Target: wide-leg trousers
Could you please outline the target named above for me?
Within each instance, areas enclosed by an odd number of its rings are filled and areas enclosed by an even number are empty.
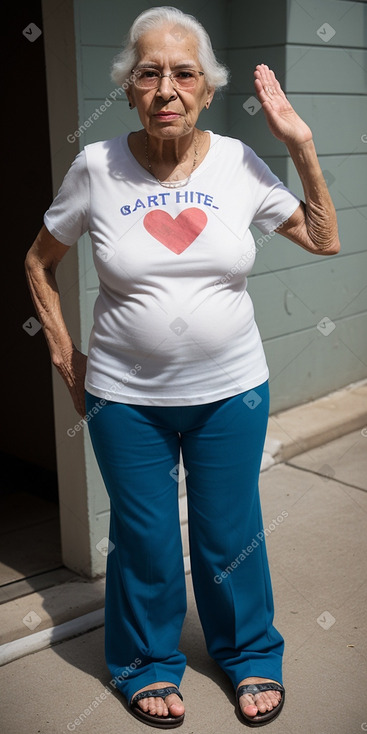
[[[180,446],[186,475],[191,572],[197,607],[209,654],[229,677],[235,689],[242,679],[251,676],[271,678],[281,683],[284,640],[273,624],[273,597],[264,537],[258,485],[260,467],[269,411],[269,390],[267,381],[252,390],[207,404],[183,406],[143,406],[108,401],[101,407],[99,398],[86,393],[90,435],[97,460],[110,500],[110,551],[107,558],[105,614],[105,648],[106,662],[118,688],[129,701],[136,691],[155,682],[166,681],[180,686],[187,658],[178,646],[186,610],[186,588],[179,517],[178,470]]]

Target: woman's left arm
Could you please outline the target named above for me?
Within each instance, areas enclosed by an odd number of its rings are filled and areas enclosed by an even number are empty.
[[[254,73],[256,93],[262,105],[270,131],[275,137],[284,142],[288,149],[302,182],[305,199],[285,223],[275,230],[313,254],[330,255],[338,253],[340,249],[336,212],[319,164],[310,128],[297,114],[287,99],[273,72],[265,64],[257,65]]]

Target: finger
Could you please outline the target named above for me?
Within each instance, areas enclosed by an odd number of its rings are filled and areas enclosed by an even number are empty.
[[[255,78],[254,83],[255,89],[259,97],[260,101],[271,100],[275,94],[277,90],[275,83],[275,77],[270,75],[268,67],[265,69],[261,68],[266,65],[262,65],[262,67],[256,67],[255,74]]]
[[[263,84],[265,86],[270,83],[271,79],[269,67],[265,64],[260,64],[256,66],[255,71],[255,77],[259,78]]]
[[[269,98],[273,96],[277,93],[285,97],[285,95],[279,82],[276,77],[274,71],[264,64],[257,66],[254,73],[255,77],[255,83],[257,79],[261,84],[265,92],[268,94]]]
[[[254,84],[255,89],[257,96],[263,107],[271,106],[273,95],[269,93],[267,87],[264,87],[262,82],[258,79],[255,79]]]
[[[276,76],[273,70],[269,70],[270,74],[269,81],[269,85],[273,87],[275,91],[276,92],[280,94],[284,97],[286,97],[281,85]]]

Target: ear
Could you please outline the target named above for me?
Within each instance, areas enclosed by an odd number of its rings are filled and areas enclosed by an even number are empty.
[[[130,89],[127,89],[126,92],[126,96],[129,104],[129,108],[132,109],[135,107],[133,96]]]
[[[214,96],[215,90],[214,88],[209,88],[208,91],[207,99],[205,103],[205,108],[208,109],[210,109],[209,108]]]

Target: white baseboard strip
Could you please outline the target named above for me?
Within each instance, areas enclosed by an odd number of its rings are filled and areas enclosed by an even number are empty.
[[[104,625],[104,608],[86,614],[61,624],[32,634],[4,644],[0,646],[0,666],[4,665],[26,655],[36,652],[67,639],[74,637]]]

